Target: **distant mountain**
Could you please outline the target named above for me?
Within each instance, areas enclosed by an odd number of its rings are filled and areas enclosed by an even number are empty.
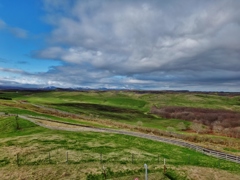
[[[37,89],[50,90],[55,90],[59,88],[54,86],[53,86],[49,86],[47,87],[39,88]]]
[[[0,90],[23,90],[24,88],[23,87],[11,86],[0,86]]]
[[[222,96],[235,95],[233,96],[239,95],[240,97],[240,92],[226,92],[218,91],[220,92],[208,91],[197,91],[179,90],[149,90],[131,89],[123,89],[119,88],[111,89],[103,87],[98,88],[80,87],[71,87],[65,88],[53,86],[41,87],[34,87],[12,86],[8,86],[0,85],[0,90],[7,91],[86,91],[90,90],[101,91],[124,91],[129,91],[142,94],[147,93],[152,93],[156,94],[163,93],[191,93],[196,94],[194,93],[209,94],[216,94]]]

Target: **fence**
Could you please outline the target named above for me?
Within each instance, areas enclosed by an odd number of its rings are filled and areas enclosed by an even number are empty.
[[[110,163],[131,164],[142,164],[144,163],[159,164],[163,162],[163,158],[158,155],[154,156],[149,156],[138,154],[130,154],[123,156],[117,156],[113,154],[91,153],[81,153],[74,151],[60,151],[56,150],[56,151],[41,153],[26,155],[17,154],[16,157],[16,164],[21,165],[29,165],[50,164],[78,164],[92,162],[101,164]]]
[[[127,135],[149,139],[161,142],[163,142],[180,146],[186,147],[192,149],[193,149],[207,155],[213,156],[217,158],[223,159],[234,162],[240,164],[240,156],[237,156],[229,154],[214,150],[205,148],[200,146],[195,145],[179,140],[172,139],[164,137],[162,137],[146,134],[135,132],[134,132],[119,130],[104,128],[99,128],[87,126],[76,124],[64,122],[60,122],[63,124],[73,125],[78,126],[89,128],[92,130],[98,130],[110,133],[122,134]],[[42,125],[34,121],[30,118],[25,116],[18,116],[33,122],[39,125]],[[51,120],[48,119],[48,121],[54,122],[58,122],[59,124],[59,121]],[[40,119],[42,118],[37,118]]]
[[[83,169],[83,167],[93,168],[98,169],[98,173],[91,174],[90,172],[84,176],[88,179],[107,179],[104,177],[105,173],[107,177],[113,179],[135,179],[135,177],[139,179],[144,179],[144,169],[143,165],[146,163],[149,168],[149,179],[157,179],[153,177],[159,177],[163,176],[164,180],[164,160],[168,169],[167,168],[167,173],[169,173],[169,167],[175,167],[188,165],[195,166],[209,167],[236,171],[240,170],[239,164],[227,161],[225,159],[222,154],[217,154],[222,157],[222,159],[210,158],[204,155],[198,156],[194,156],[196,153],[185,155],[187,154],[182,154],[181,158],[177,158],[174,154],[170,157],[160,154],[151,155],[142,153],[125,153],[127,154],[116,152],[101,153],[93,152],[86,152],[75,150],[68,149],[68,150],[62,148],[49,151],[26,152],[10,157],[0,157],[0,167],[8,164],[12,164],[20,166],[36,166],[40,165],[39,167],[47,165],[47,167],[52,166],[60,165],[62,167],[79,169],[76,171]],[[215,152],[209,151],[204,153],[212,154]]]
[[[149,139],[161,142],[163,142],[180,146],[186,147],[203,153],[204,154],[216,157],[217,158],[223,159],[234,162],[240,164],[240,157],[238,156],[233,155],[210,149],[205,148],[200,146],[195,145],[179,140],[172,139],[164,137],[157,136],[146,134],[141,133],[137,132],[132,132],[128,131],[120,130],[113,129],[92,127],[88,126],[71,123],[65,122],[61,122],[62,124],[73,125],[82,127],[89,128],[92,130],[98,130],[110,133],[122,134],[127,135]],[[25,116],[18,116],[33,122],[41,126],[43,124],[40,124],[30,118]],[[54,122],[58,122],[59,124],[59,121],[58,121],[47,119],[47,121]],[[36,118],[39,119],[43,119],[40,117]],[[44,117],[43,120],[46,120]]]
[[[189,143],[178,140],[156,136],[145,134],[138,133],[132,132],[126,132],[122,133],[122,131],[121,134],[125,134],[134,136],[139,137],[140,137],[157,141],[164,142],[171,144],[172,144],[193,149],[204,154],[216,157],[217,158],[223,159],[234,162],[240,164],[240,156],[237,156],[229,154],[214,150],[201,147],[201,146],[194,145]],[[114,131],[118,131],[119,130],[112,130]]]
[[[167,164],[178,165],[196,165],[205,166],[220,167],[220,165],[225,166],[224,164],[228,163],[225,159],[232,159],[232,161],[236,161],[235,156],[231,157],[230,155],[226,155],[223,153],[216,152],[218,153],[217,155],[222,159],[214,159],[209,162],[208,160],[190,155],[184,155],[184,158],[176,159],[173,154],[173,158],[159,155],[135,154],[131,153],[123,155],[116,155],[113,153],[104,154],[100,153],[85,153],[78,151],[64,150],[59,149],[48,152],[37,153],[27,154],[18,154],[13,158],[9,159],[6,157],[0,159],[0,165],[9,164],[16,164],[20,166],[23,165],[29,165],[52,164],[73,164],[92,163],[107,164],[105,163],[120,164],[145,164],[143,163],[152,164],[163,164],[165,158]],[[216,156],[215,152],[204,150],[204,152]],[[238,167],[238,164],[233,163]]]

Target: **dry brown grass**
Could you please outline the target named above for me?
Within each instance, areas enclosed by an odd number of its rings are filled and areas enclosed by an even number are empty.
[[[115,171],[131,169],[136,169],[140,168],[132,166],[134,165],[106,164],[103,166],[98,163],[85,163],[83,164],[74,165],[72,164],[64,164],[37,166],[23,166],[19,167],[12,165],[14,166],[9,166],[1,168],[0,167],[1,180],[22,180],[35,179],[33,180],[42,179],[56,180],[63,179],[86,179],[87,174],[90,173],[97,174],[101,174],[102,172],[102,168],[105,167],[103,168],[111,167],[112,170]]]
[[[102,168],[110,167],[114,171],[125,171],[129,169],[134,170],[132,169],[137,169],[142,168],[144,173],[144,168],[140,166],[132,165],[110,164],[110,163],[102,165],[98,163],[86,163],[82,164],[76,164],[78,165],[70,164],[64,164],[37,166],[24,166],[18,167],[14,165],[0,168],[1,180],[23,180],[34,179],[32,180],[45,179],[53,180],[58,179],[59,180],[76,179],[85,179],[88,173],[98,174],[102,174]],[[167,167],[173,169],[178,173],[185,172],[188,178],[194,180],[236,180],[240,179],[240,174],[232,173],[222,170],[211,168],[196,167],[188,166],[176,168],[169,166]],[[151,166],[150,164],[149,168],[153,169],[157,168],[160,170],[152,174],[149,174],[149,180],[155,180],[164,178],[162,175],[162,165],[156,166]],[[142,172],[142,175],[137,175],[127,176],[119,178],[112,178],[115,179],[119,179],[123,180],[135,177],[139,177],[141,180],[144,177]]]
[[[45,165],[45,166],[31,166],[18,167],[14,166],[10,167],[5,167],[0,169],[1,179],[4,180],[26,180],[31,179],[35,180],[42,179],[47,179],[51,180],[60,179],[85,179],[86,175],[85,174],[86,170],[90,171],[85,168],[87,167],[83,167],[72,165],[67,165],[69,166],[63,165],[53,165],[55,166],[48,165],[50,166]],[[94,171],[94,168],[91,168],[92,171]]]
[[[187,174],[190,179],[197,180],[239,180],[240,178],[240,172],[237,174],[231,173],[227,171],[211,168],[187,166],[180,169],[186,171]]]

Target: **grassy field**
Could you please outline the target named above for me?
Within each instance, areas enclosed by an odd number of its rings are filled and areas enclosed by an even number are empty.
[[[150,113],[152,107],[155,106],[160,108],[168,106],[193,107],[230,110],[236,112],[240,112],[240,97],[229,94],[224,96],[222,96],[212,93],[213,94],[187,93],[146,93],[123,91],[107,91],[103,92],[99,91],[71,92],[56,91],[44,92],[26,92],[1,92],[0,97],[4,98],[0,100],[0,111],[5,112],[19,114],[28,114],[42,116],[63,121],[73,122],[78,123],[96,126],[107,127],[123,128],[127,125],[132,126],[128,128],[132,130],[135,126],[166,131],[168,127],[173,127],[177,133],[203,137],[210,142],[217,142],[225,141],[225,145],[230,144],[228,145],[235,144],[232,151],[228,151],[239,155],[240,146],[240,142],[238,139],[228,137],[226,142],[226,138],[218,134],[198,135],[192,131],[178,131],[178,123],[183,122],[188,130],[191,126],[191,122],[185,120],[175,119],[168,119],[160,117]],[[45,111],[40,111],[40,109],[33,106],[32,104],[42,105],[48,107],[76,114],[82,116],[82,119],[77,121],[70,117],[59,117],[57,113]],[[222,150],[227,151],[228,147],[223,147]],[[187,139],[196,139],[194,136]],[[6,99],[13,99],[11,100],[4,100]],[[212,137],[215,140],[211,140]]]
[[[184,93],[166,94],[139,94],[132,92],[111,91],[107,92],[102,92],[89,91],[85,92],[41,92],[37,93],[27,92],[10,92],[0,95],[6,97],[19,101],[23,100],[32,103],[39,104],[74,113],[83,114],[87,116],[113,120],[136,125],[137,121],[142,121],[143,125],[147,127],[165,128],[173,125],[180,121],[180,120],[171,120],[171,121],[149,114],[151,107],[154,105],[158,107],[171,106],[179,106],[194,107],[218,109],[225,109],[229,110],[240,111],[240,97],[224,96],[200,94],[188,94]],[[188,125],[190,124],[186,121],[182,121]]]
[[[26,101],[32,103],[39,104],[65,111],[79,114],[91,117],[96,117],[102,119],[108,119],[137,126],[137,122],[141,121],[143,126],[152,128],[165,129],[169,126],[176,127],[178,122],[184,122],[188,128],[191,124],[187,121],[173,119],[169,120],[149,114],[152,106],[162,107],[169,106],[178,106],[206,108],[231,110],[240,112],[240,97],[236,96],[222,96],[211,94],[190,94],[184,93],[146,94],[142,94],[131,92],[112,91],[102,92],[91,91],[83,92],[62,92],[54,91],[52,92],[40,92],[36,93],[30,92],[10,92],[1,94],[2,97],[8,98],[12,98],[12,101]],[[18,113],[15,108],[14,111]],[[2,111],[5,111],[2,107]]]
[[[138,177],[143,179],[144,173],[143,163],[148,163],[151,177],[161,177],[161,179],[221,179],[221,177],[226,177],[226,179],[239,179],[240,168],[238,164],[216,159],[188,149],[176,146],[130,136],[113,134],[88,132],[73,132],[52,130],[43,128],[21,118],[16,121],[16,116],[6,116],[9,114],[30,115],[60,121],[99,127],[124,128],[134,130],[146,130],[153,133],[155,129],[166,132],[169,126],[177,129],[178,122],[183,122],[187,127],[191,127],[191,122],[183,120],[162,118],[150,113],[151,107],[180,106],[231,110],[236,112],[240,111],[240,96],[220,96],[216,94],[172,93],[161,93],[157,94],[116,91],[99,92],[95,91],[79,92],[70,92],[52,91],[50,92],[0,92],[0,99],[0,133],[0,174],[3,174],[3,179],[16,179],[18,176],[21,179],[32,179],[37,176],[43,179],[101,179],[104,171],[109,178],[116,179],[132,179]],[[194,142],[201,145],[239,155],[240,153],[240,140],[236,138],[224,137],[212,134],[203,134],[199,135],[191,131],[176,131],[177,134],[185,134],[196,139],[207,139],[204,141]],[[166,158],[168,171],[167,174],[163,175],[163,159]],[[42,106],[54,109],[44,109],[39,106]],[[62,111],[73,114],[64,115]],[[19,127],[17,130],[17,122]]]
[[[222,176],[239,177],[240,168],[237,164],[207,156],[195,151],[176,146],[144,139],[129,136],[103,133],[83,132],[72,132],[51,130],[40,127],[28,121],[21,119],[18,120],[20,128],[18,131],[16,128],[16,121],[15,117],[8,117],[2,116],[0,119],[1,132],[0,137],[0,174],[4,174],[3,179],[15,179],[17,176],[23,179],[33,177],[35,175],[41,176],[45,179],[51,179],[86,178],[95,179],[100,178],[104,168],[106,173],[109,178],[123,179],[133,177],[143,177],[143,164],[148,163],[150,175],[160,177],[167,179],[167,175],[163,175],[163,159],[166,159],[169,176],[174,176],[180,179],[186,179],[198,174],[189,174],[187,170],[188,168],[195,171],[199,168],[206,168],[210,177],[212,169],[219,172]],[[44,171],[45,168],[49,168],[53,171]],[[31,168],[26,172],[21,170]]]

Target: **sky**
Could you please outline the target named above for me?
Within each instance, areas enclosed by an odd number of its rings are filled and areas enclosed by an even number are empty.
[[[53,86],[66,88],[71,87],[120,89],[165,90],[216,91],[240,91],[240,0],[234,0],[120,0],[26,0],[22,1],[16,0],[0,0],[0,86],[43,87]]]

